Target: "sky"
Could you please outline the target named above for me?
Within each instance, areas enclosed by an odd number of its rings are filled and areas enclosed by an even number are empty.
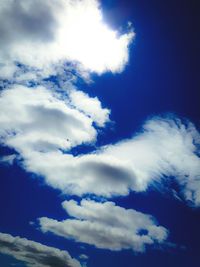
[[[200,53],[199,6],[198,1],[170,1],[146,0],[142,1],[84,0],[3,0],[0,4],[0,173],[1,180],[0,195],[0,266],[36,267],[133,267],[178,267],[198,267],[200,258],[199,230],[200,218],[200,148],[199,67]]]

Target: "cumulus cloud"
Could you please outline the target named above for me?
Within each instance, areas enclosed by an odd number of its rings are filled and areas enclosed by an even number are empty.
[[[59,189],[65,194],[68,194],[81,196],[85,194],[90,194],[102,195],[108,197],[115,195],[127,195],[132,184],[135,184],[135,177],[131,171],[129,171],[129,166],[125,165],[115,158],[111,157],[98,156],[94,154],[75,157],[70,154],[64,154],[60,151],[53,151],[45,153],[35,152],[27,153],[23,154],[25,160],[23,164],[25,169],[30,172],[32,172],[44,177],[47,184],[54,188]]]
[[[112,145],[105,146],[89,154],[74,156],[70,154],[64,154],[60,151],[52,151],[45,153],[38,152],[26,154],[24,160],[24,167],[28,170],[45,177],[47,183],[55,188],[59,189],[66,194],[74,194],[79,196],[90,193],[103,196],[110,197],[117,195],[128,195],[130,190],[137,191],[146,191],[149,185],[155,182],[162,182],[162,180],[174,177],[179,184],[181,193],[188,202],[196,206],[200,206],[200,193],[198,188],[200,188],[200,164],[199,151],[200,135],[193,124],[189,122],[182,122],[177,118],[171,119],[153,118],[147,121],[143,128],[143,131],[131,138]]]
[[[165,242],[168,232],[164,227],[158,226],[153,217],[131,209],[127,209],[117,206],[112,202],[108,202],[100,203],[89,200],[82,200],[80,205],[75,201],[71,200],[63,202],[63,207],[72,218],[62,221],[55,220],[44,217],[39,219],[40,225],[43,232],[49,231],[55,234],[66,238],[96,246],[98,248],[107,249],[117,251],[124,249],[131,249],[137,252],[144,252],[147,245],[152,245]]]
[[[1,108],[0,121],[1,128],[0,133],[1,139],[3,143],[15,149],[22,154],[26,151],[49,151],[57,149],[69,149],[80,144],[90,142],[94,142],[96,137],[97,132],[93,125],[93,122],[101,123],[103,125],[108,119],[109,110],[97,106],[99,117],[93,120],[91,116],[80,111],[71,105],[68,97],[66,96],[63,100],[60,94],[50,91],[43,86],[31,87],[27,87],[18,85],[14,85],[10,88],[6,89],[1,92],[0,103]],[[87,101],[88,110],[90,107],[90,100],[92,106],[94,100],[97,104],[99,103],[98,99],[93,99],[83,95]]]
[[[87,115],[92,118],[93,121],[97,123],[97,125],[101,127],[105,126],[105,122],[108,122],[109,118],[109,110],[107,109],[102,109],[101,103],[100,102],[97,97],[93,98],[90,97],[85,93],[81,91],[73,90],[70,91],[69,97],[71,101],[71,103],[74,107],[83,112]]]
[[[128,61],[128,47],[134,35],[131,29],[122,34],[109,28],[103,21],[102,11],[98,0],[78,0],[74,1],[68,0],[46,0],[42,1],[36,0],[9,0],[0,2],[0,56],[1,60],[0,69],[0,75],[4,78],[12,78],[19,63],[31,67],[36,70],[40,70],[44,77],[56,72],[57,65],[64,65],[66,61],[77,62],[88,71],[96,72],[100,74],[106,71],[121,72]]]
[[[67,251],[59,250],[59,249],[43,245],[37,242],[31,241],[25,238],[15,237],[9,234],[0,233],[0,253],[5,254],[11,256],[20,261],[21,261],[29,267],[81,267],[80,263],[75,259],[72,258]]]
[[[130,191],[145,191],[155,180],[160,182],[168,177],[174,177],[179,184],[182,196],[191,204],[200,206],[200,164],[199,151],[200,135],[193,124],[189,122],[184,122],[177,118],[153,118],[146,122],[141,132],[131,138],[112,145],[102,147],[89,154],[74,156],[70,153],[70,149],[84,143],[94,143],[97,135],[95,124],[102,127],[109,119],[109,110],[102,108],[100,101],[96,98],[92,98],[71,86],[65,90],[65,95],[42,86],[32,87],[27,87],[19,85],[14,85],[1,92],[0,102],[1,108],[0,120],[1,128],[0,133],[1,143],[13,148],[20,153],[23,160],[23,165],[26,170],[44,177],[47,184],[68,194],[81,196],[85,194],[94,194],[109,197],[120,195],[128,195]]]

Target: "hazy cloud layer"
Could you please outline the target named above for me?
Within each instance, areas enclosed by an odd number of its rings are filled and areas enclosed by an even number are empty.
[[[103,21],[101,8],[99,2],[95,0],[77,0],[73,1],[69,0],[17,0],[0,1],[0,56],[1,60],[0,65],[0,76],[4,78],[13,78],[17,70],[17,63],[24,64],[34,70],[39,70],[43,76],[48,76],[56,71],[58,65],[64,65],[66,61],[77,62],[88,71],[93,71],[100,74],[106,71],[121,72],[128,61],[128,47],[134,35],[131,30],[127,30],[127,33],[122,34],[109,28]]]
[[[136,211],[132,209],[127,209],[117,206],[112,202],[108,202],[100,203],[89,200],[82,200],[80,204],[72,200],[63,202],[63,207],[72,218],[63,221],[59,221],[47,218],[40,218],[41,231],[45,232],[50,231],[57,235],[62,236],[69,239],[73,239],[78,242],[81,242],[93,245],[97,247],[112,250],[133,249],[131,250],[142,252],[145,250],[146,245],[153,245],[156,243],[161,243],[165,241],[167,237],[167,231],[163,226],[158,226],[153,217]]]
[[[18,237],[14,237],[8,234],[0,233],[0,253],[2,253],[11,256],[20,261],[21,261],[29,267],[81,267],[80,263],[75,259],[72,258],[67,251],[63,251],[55,248],[46,246],[41,244],[37,242],[31,241],[27,239]]]

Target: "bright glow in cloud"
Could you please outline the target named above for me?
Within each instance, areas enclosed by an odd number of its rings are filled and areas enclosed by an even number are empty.
[[[71,60],[77,59],[87,68],[92,71],[95,71],[99,73],[106,71],[119,72],[123,70],[124,66],[128,60],[128,46],[134,35],[133,32],[119,36],[117,32],[110,29],[103,22],[102,14],[100,11],[98,1],[89,1],[87,0],[84,7],[83,3],[76,1],[67,17],[63,20],[62,24],[65,25],[62,29],[59,35],[59,43],[62,44],[61,49],[68,51]]]
[[[72,258],[67,251],[63,251],[55,248],[46,246],[41,244],[37,242],[31,241],[27,239],[18,237],[14,237],[8,234],[0,233],[0,253],[2,253],[13,257],[23,263],[28,267],[66,267],[81,267],[80,263],[75,259]]]
[[[16,62],[22,63],[35,70],[39,69],[42,76],[47,76],[57,72],[58,65],[64,66],[67,61],[78,63],[81,67],[90,72],[96,72],[100,74],[107,71],[116,72],[121,72],[124,68],[128,61],[128,47],[134,35],[131,29],[126,33],[122,34],[109,28],[103,21],[102,11],[98,0],[77,0],[73,1],[69,0],[45,0],[41,2],[40,0],[21,0],[17,1],[9,0],[0,2],[0,56],[1,60],[0,65],[0,75],[4,78],[13,78],[16,72]]]
[[[41,231],[45,232],[50,231],[57,235],[70,239],[74,239],[76,241],[94,245],[99,248],[114,250],[131,249],[138,252],[144,252],[146,245],[153,245],[157,243],[162,243],[166,240],[168,232],[164,227],[158,226],[154,219],[150,216],[136,211],[132,209],[125,209],[116,205],[112,202],[108,202],[100,203],[89,200],[82,200],[80,204],[72,200],[63,202],[63,207],[72,218],[60,222],[49,218],[40,218]]]

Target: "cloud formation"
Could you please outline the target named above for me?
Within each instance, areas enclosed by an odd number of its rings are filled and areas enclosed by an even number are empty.
[[[48,76],[55,73],[58,65],[64,66],[68,61],[80,64],[85,69],[90,72],[96,72],[100,74],[107,71],[116,72],[121,72],[124,68],[128,61],[128,47],[134,36],[132,30],[127,30],[127,33],[122,34],[109,28],[103,21],[102,11],[98,0],[78,0],[74,1],[68,0],[46,0],[42,1],[36,0],[9,0],[0,2],[0,56],[1,60],[0,69],[0,74],[2,78],[13,78],[18,68],[18,63],[23,64],[35,71],[40,71],[41,76]]]
[[[24,160],[23,165],[26,170],[44,177],[47,184],[64,192],[62,193],[81,196],[85,194],[94,194],[109,197],[120,195],[128,195],[130,191],[145,191],[155,181],[161,181],[173,176],[179,184],[181,193],[187,201],[196,206],[200,206],[200,164],[199,151],[200,135],[193,124],[189,122],[184,122],[177,118],[153,118],[146,122],[141,132],[129,139],[97,149],[93,153],[75,156],[69,153],[70,149],[84,143],[94,143],[98,132],[94,124],[104,127],[109,118],[109,110],[102,108],[101,104],[97,98],[91,98],[86,94],[72,87],[65,91],[65,95],[42,86],[32,87],[27,87],[20,85],[14,85],[1,92],[0,104],[2,112],[0,118],[1,129],[0,131],[1,143],[13,148],[19,152]],[[63,153],[60,149],[67,151]]]
[[[106,249],[117,251],[124,249],[131,249],[137,252],[144,252],[147,245],[152,245],[165,242],[168,232],[164,227],[158,226],[153,217],[131,209],[126,209],[115,205],[115,203],[111,202],[98,203],[91,200],[82,200],[80,205],[75,201],[71,200],[62,202],[63,207],[72,218],[62,221],[58,221],[44,217],[39,219],[42,232],[47,232],[49,231],[55,234],[66,238],[96,246],[97,248]]]
[[[0,233],[0,253],[2,253],[11,256],[20,261],[21,261],[27,265],[25,266],[32,267],[81,267],[80,263],[75,259],[72,258],[67,251],[59,250],[59,249],[43,245],[37,242],[31,241],[25,238],[15,237],[11,235],[3,233]]]
[[[69,84],[65,89],[64,93],[57,92],[54,88],[47,88],[43,86],[29,87],[21,85],[13,85],[1,91],[0,103],[1,107],[0,122],[1,128],[0,133],[1,143],[15,149],[21,156],[23,160],[23,165],[26,170],[44,177],[47,184],[68,194],[81,196],[85,194],[94,194],[109,197],[120,195],[128,195],[130,191],[146,191],[149,185],[156,181],[160,182],[172,176],[179,183],[181,195],[191,204],[195,206],[200,206],[200,163],[199,152],[200,134],[192,123],[181,120],[175,117],[167,118],[155,117],[146,122],[141,132],[131,138],[112,145],[101,147],[92,153],[74,156],[70,153],[70,149],[82,144],[94,143],[98,132],[96,126],[104,127],[109,120],[109,110],[102,107],[100,101],[96,98],[92,98]]]
[[[193,124],[189,122],[182,122],[179,118],[167,119],[156,117],[146,122],[141,133],[139,133],[130,139],[124,140],[118,143],[100,148],[89,154],[74,156],[70,154],[64,154],[60,151],[51,151],[44,153],[37,152],[24,154],[24,168],[29,171],[36,173],[45,177],[47,184],[61,190],[63,193],[81,196],[85,194],[94,194],[109,197],[120,195],[128,195],[131,190],[139,192],[147,190],[149,185],[155,182],[162,182],[163,179],[173,178],[179,183],[181,194],[191,205],[200,206],[200,166],[199,149],[200,135]]]
[[[3,81],[0,99],[0,143],[13,148],[21,155],[17,158],[13,155],[3,157],[0,162],[9,164],[21,157],[21,164],[26,171],[42,176],[48,185],[59,190],[64,194],[82,196],[92,194],[109,198],[116,196],[126,196],[131,191],[141,192],[147,190],[150,185],[168,178],[176,180],[180,187],[180,193],[190,205],[200,206],[200,134],[192,123],[173,118],[152,118],[145,123],[141,132],[129,139],[97,149],[91,153],[74,156],[71,149],[83,144],[94,144],[98,133],[98,127],[105,127],[109,119],[110,111],[103,107],[99,100],[79,90],[73,85],[76,81],[76,72],[86,78],[95,71],[99,75],[105,72],[119,73],[125,68],[129,57],[129,46],[134,37],[133,29],[127,28],[125,33],[111,29],[103,21],[103,15],[99,2],[95,0],[8,0],[0,2],[0,77]],[[63,207],[71,218],[61,221],[44,217],[39,219],[42,232],[49,231],[66,238],[111,250],[131,249],[137,252],[144,252],[147,245],[163,244],[167,237],[167,231],[163,226],[158,226],[153,217],[134,210],[116,206],[113,202],[98,203],[90,200],[82,200],[80,204],[72,200],[63,202]],[[0,233],[0,252],[14,257],[30,266],[45,267],[80,267],[79,262],[71,258],[68,252],[49,247],[22,238]],[[82,260],[87,257],[82,255]]]
[[[109,119],[109,111],[102,108],[98,99],[96,98],[91,98],[86,94],[79,92],[79,100],[87,101],[87,113],[84,113],[84,110],[79,111],[76,107],[76,103],[72,105],[68,97],[63,98],[63,96],[57,93],[47,89],[43,86],[31,87],[27,87],[19,85],[14,85],[10,88],[6,89],[1,92],[0,103],[1,108],[0,121],[1,126],[0,135],[3,143],[15,149],[22,154],[29,153],[36,151],[49,151],[57,149],[69,149],[80,144],[95,141],[97,133],[93,123],[103,126]],[[98,117],[94,112],[90,115],[94,103],[97,105],[96,112],[98,112]],[[73,94],[76,94],[75,89]]]
[[[90,117],[93,121],[97,123],[97,125],[101,127],[105,126],[105,123],[109,121],[109,110],[104,108],[103,110],[101,104],[97,97],[93,98],[90,97],[85,93],[81,91],[73,90],[71,90],[69,94],[70,101],[73,106],[80,111],[83,112]]]

